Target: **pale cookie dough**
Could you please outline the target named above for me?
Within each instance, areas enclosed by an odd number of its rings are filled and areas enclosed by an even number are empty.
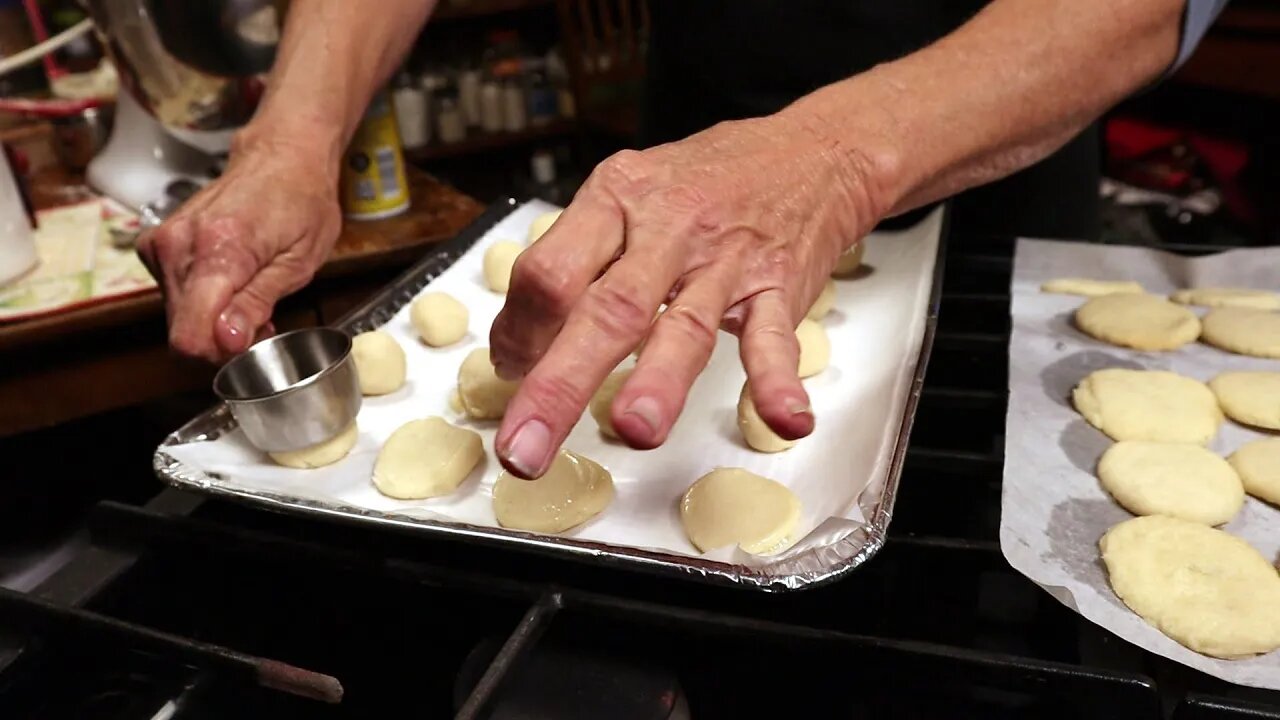
[[[1075,312],[1075,324],[1084,332],[1095,338],[1115,345],[1150,351],[1175,349],[1194,341],[1200,334],[1200,322],[1196,315],[1186,308],[1154,295],[1121,293],[1099,296],[1089,300]]]
[[[482,420],[500,419],[504,415],[507,404],[517,391],[519,382],[503,380],[497,376],[489,357],[489,347],[480,347],[471,351],[460,366],[458,376],[458,397],[464,412],[473,419]]]
[[[412,323],[423,342],[432,347],[442,347],[454,344],[463,338],[467,333],[469,320],[469,312],[466,306],[448,294],[440,292],[431,292],[423,295],[413,302],[410,313]]]
[[[809,319],[820,320],[830,312],[834,305],[836,297],[836,286],[834,280],[828,279],[825,283],[822,290],[808,311],[806,315]]]
[[[1280,372],[1256,371],[1224,372],[1208,382],[1226,416],[1241,424],[1273,430],[1280,430]]]
[[[1201,524],[1163,516],[1145,516],[1126,521],[1111,528],[1100,540],[1100,548],[1113,590],[1128,607],[1167,636],[1193,650],[1209,656],[1232,659],[1269,652],[1280,647],[1280,575],[1264,556],[1241,539]]]
[[[611,373],[605,380],[589,402],[589,411],[596,422],[602,435],[615,439],[619,438],[611,420],[611,407],[614,398],[632,372],[631,368]]]
[[[1201,382],[1166,371],[1118,369],[1113,368],[1094,371],[1073,390],[1073,404],[1089,423],[1117,441],[1136,440],[1206,444],[1214,437],[1224,418],[1212,391]]]
[[[796,539],[790,536],[798,524],[801,513],[801,503],[794,493],[780,483],[739,468],[717,468],[698,479],[686,492],[681,501],[681,519],[690,541],[703,553],[735,544],[750,554],[763,555],[775,554],[789,546]]]
[[[1212,310],[1203,318],[1203,333],[1201,338],[1204,342],[1230,352],[1249,356],[1280,359],[1280,313],[1254,309],[1225,307]]]
[[[1104,489],[1123,507],[1136,515],[1164,515],[1212,526],[1227,523],[1239,512],[1245,500],[1244,489],[1240,478],[1230,464],[1215,453],[1201,446],[1183,443],[1164,443],[1145,441],[1123,441],[1110,446],[1098,463],[1098,476]]]
[[[1269,438],[1253,441],[1242,446],[1228,459],[1241,478],[1246,492],[1253,496],[1273,504],[1280,506],[1280,438]]]
[[[744,440],[748,446],[760,452],[773,453],[784,451],[794,446],[798,441],[783,439],[770,428],[759,415],[749,394],[748,386],[744,384],[737,406],[737,423]]]
[[[846,250],[840,255],[834,268],[831,274],[834,276],[846,276],[854,273],[861,266],[865,248],[865,243],[860,240],[854,245]]]
[[[542,214],[535,218],[530,225],[527,236],[527,243],[531,245],[537,242],[550,228],[560,216],[563,210],[557,210]]]
[[[493,490],[493,507],[497,521],[503,527],[547,533],[560,533],[583,523],[601,513],[612,501],[615,491],[611,474],[597,463],[575,453],[561,450],[547,472],[537,480],[524,480],[504,472],[498,477]]]
[[[269,457],[276,463],[282,466],[300,469],[313,469],[333,464],[345,458],[357,441],[359,433],[356,423],[352,422],[347,428],[331,439],[300,450],[268,453]]]
[[[1241,288],[1194,288],[1176,291],[1170,298],[1175,302],[1186,305],[1214,307],[1236,307],[1269,310],[1280,309],[1280,294],[1261,290]]]
[[[485,252],[483,258],[483,272],[486,283],[490,290],[499,293],[506,293],[509,288],[512,270],[517,258],[524,249],[520,244],[509,241],[499,241],[492,244]]]
[[[406,376],[406,360],[404,351],[391,335],[382,331],[371,331],[356,335],[352,340],[352,353],[355,364],[360,388],[363,395],[375,396],[391,393],[403,386]]]
[[[806,378],[817,374],[825,370],[829,363],[831,350],[830,342],[823,326],[812,319],[804,318],[796,329],[796,336],[799,343],[800,351],[798,367],[798,374],[800,378]]]
[[[1056,278],[1042,284],[1041,291],[1046,293],[1069,294],[1090,297],[1095,297],[1113,294],[1140,294],[1145,292],[1144,288],[1138,283],[1134,281],[1111,281],[1082,278]]]
[[[424,499],[452,493],[477,465],[484,453],[481,437],[474,431],[454,426],[438,416],[406,422],[391,434],[377,456],[372,475],[372,483],[383,494],[396,499]]]

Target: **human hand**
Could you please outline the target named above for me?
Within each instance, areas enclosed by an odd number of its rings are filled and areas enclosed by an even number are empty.
[[[328,157],[294,138],[237,144],[225,173],[181,206],[175,214],[139,240],[139,253],[159,282],[165,298],[170,345],[182,354],[218,363],[248,348],[257,337],[270,334],[273,305],[282,297],[305,286],[328,255],[340,232],[341,218],[336,196],[337,166]]]
[[[722,124],[673,144],[616,154],[598,166],[555,225],[516,261],[506,303],[491,329],[491,356],[500,377],[524,380],[508,407],[496,439],[497,455],[506,469],[525,478],[541,476],[601,382],[644,339],[646,344],[629,379],[616,395],[611,412],[615,430],[630,446],[647,450],[663,443],[681,411],[689,388],[709,360],[720,327],[738,336],[751,396],[763,421],[783,439],[808,436],[815,424],[808,397],[797,375],[799,348],[793,331],[821,289],[840,253],[863,236],[892,204],[877,185],[883,160],[835,139],[815,116],[786,111],[770,117]],[[669,306],[655,323],[653,316],[663,301]]]

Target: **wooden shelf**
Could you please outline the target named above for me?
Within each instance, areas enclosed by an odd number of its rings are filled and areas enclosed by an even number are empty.
[[[516,132],[484,133],[475,129],[463,140],[455,143],[447,144],[436,141],[424,147],[405,151],[409,161],[418,162],[482,153],[548,139],[564,137],[570,134],[576,126],[574,121],[561,119],[542,126],[531,126],[525,130]]]
[[[478,17],[551,6],[554,5],[555,0],[470,0],[461,6],[446,2],[433,13],[433,19],[444,19]]]

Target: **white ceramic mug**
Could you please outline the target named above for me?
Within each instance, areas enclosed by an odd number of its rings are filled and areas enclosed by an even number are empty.
[[[4,152],[0,150],[0,287],[25,274],[35,266],[38,259],[35,246],[33,232],[16,180]]]

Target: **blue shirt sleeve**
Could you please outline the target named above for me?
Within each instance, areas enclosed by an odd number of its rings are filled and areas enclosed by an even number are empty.
[[[1186,5],[1184,11],[1180,44],[1176,58],[1169,71],[1171,73],[1181,66],[1192,54],[1210,27],[1227,4],[1229,0],[1186,0]]]

